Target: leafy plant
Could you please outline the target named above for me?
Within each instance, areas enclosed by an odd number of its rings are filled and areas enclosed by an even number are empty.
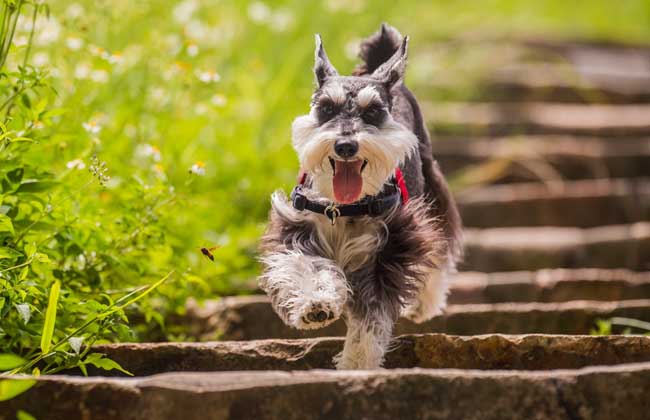
[[[110,192],[108,166],[97,156],[98,148],[91,142],[76,165],[89,168],[87,173],[68,166],[63,172],[43,164],[42,155],[46,154],[58,136],[54,126],[63,120],[69,110],[50,107],[57,98],[46,69],[29,64],[39,15],[47,17],[50,9],[39,1],[3,0],[0,33],[0,166],[0,353],[0,370],[9,373],[51,373],[76,367],[85,372],[88,364],[107,370],[116,369],[124,371],[117,363],[91,351],[92,344],[97,342],[135,339],[135,333],[128,325],[127,306],[139,308],[147,321],[156,320],[162,329],[164,313],[157,312],[163,301],[143,300],[170,278],[170,259],[159,259],[160,254],[171,255],[170,248],[165,251],[164,233],[157,224],[160,208],[177,201],[177,196],[162,184],[152,188],[143,182],[135,182],[123,192]],[[0,395],[7,398],[27,389],[29,382],[5,378],[0,383]],[[12,42],[21,24],[23,13],[29,17],[27,45],[19,46]],[[177,294],[174,299],[183,300],[184,294]],[[159,266],[149,266],[149,262],[160,262]],[[110,196],[110,205],[103,199]]]

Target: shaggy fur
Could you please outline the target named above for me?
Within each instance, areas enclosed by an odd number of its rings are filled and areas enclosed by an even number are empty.
[[[391,338],[393,324],[401,314],[419,323],[440,312],[445,305],[447,290],[446,273],[453,271],[461,253],[461,224],[457,209],[431,152],[431,144],[416,100],[403,84],[408,42],[393,27],[383,26],[361,45],[361,57],[365,62],[357,68],[354,76],[340,76],[328,59],[319,37],[316,43],[314,71],[317,85],[311,103],[310,113],[297,118],[293,125],[293,144],[307,179],[303,192],[312,200],[325,204],[336,203],[334,186],[335,165],[358,161],[362,185],[358,199],[380,193],[390,181],[396,167],[401,167],[411,198],[406,204],[398,204],[378,217],[341,217],[333,225],[324,215],[295,209],[284,193],[274,192],[268,228],[262,240],[262,261],[264,269],[259,286],[269,294],[275,310],[285,323],[299,329],[321,328],[342,317],[348,326],[344,350],[335,360],[338,369],[380,368]],[[358,146],[353,155],[342,157],[335,147],[341,140]]]

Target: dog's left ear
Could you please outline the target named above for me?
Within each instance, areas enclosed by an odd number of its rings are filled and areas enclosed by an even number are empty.
[[[390,59],[385,62],[374,71],[370,77],[384,84],[387,90],[389,91],[399,82],[403,80],[405,72],[407,59],[408,45],[409,37],[405,36],[402,41],[402,42],[397,50]]]
[[[320,35],[316,34],[315,38],[316,42],[315,55],[315,61],[314,72],[316,77],[316,81],[319,88],[323,86],[327,78],[331,77],[338,76],[338,72],[330,62],[324,49]]]

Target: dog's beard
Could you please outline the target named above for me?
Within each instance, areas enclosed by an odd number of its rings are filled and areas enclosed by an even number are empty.
[[[361,190],[356,199],[350,198],[346,201],[356,201],[364,197],[378,194],[393,174],[396,168],[415,151],[418,143],[417,137],[404,126],[396,122],[390,116],[380,127],[358,133],[352,138],[359,143],[359,151],[354,158],[363,162],[359,167],[362,183]],[[313,182],[313,189],[320,195],[332,201],[338,201],[334,189],[334,168],[332,164],[332,159],[337,159],[334,150],[334,144],[339,135],[337,130],[320,127],[314,115],[299,116],[293,123],[293,145],[298,155],[302,170],[309,174]]]

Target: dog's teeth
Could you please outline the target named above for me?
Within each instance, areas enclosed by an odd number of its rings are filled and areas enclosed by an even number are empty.
[[[362,173],[368,163],[368,160],[364,160],[364,161],[361,167],[360,172],[361,173]]]

